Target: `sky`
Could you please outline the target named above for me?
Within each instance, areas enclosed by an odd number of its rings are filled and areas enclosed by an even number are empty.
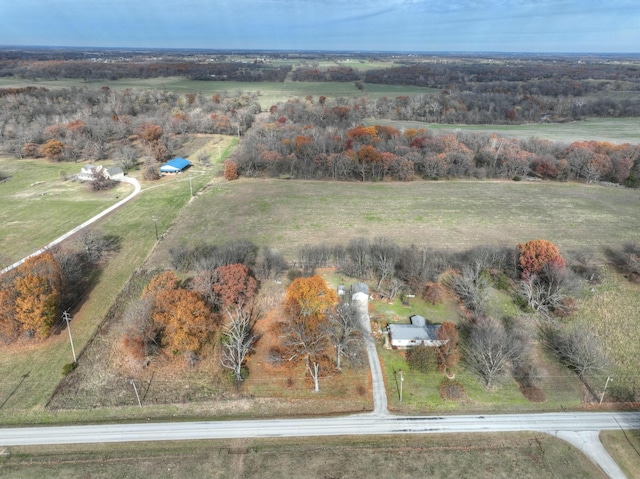
[[[461,52],[640,53],[640,0],[272,0],[0,0],[0,45],[98,47],[230,49],[291,50]]]

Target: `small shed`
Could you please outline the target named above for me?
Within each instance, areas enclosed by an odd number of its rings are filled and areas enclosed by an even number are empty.
[[[185,170],[191,166],[191,162],[183,158],[174,158],[166,163],[160,167],[161,174],[176,174],[180,173]]]

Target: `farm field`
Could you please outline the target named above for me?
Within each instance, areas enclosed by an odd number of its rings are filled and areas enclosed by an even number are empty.
[[[186,214],[180,216],[171,234],[154,252],[148,264],[154,267],[165,267],[169,260],[169,249],[178,246],[191,247],[200,242],[221,243],[233,239],[249,239],[258,245],[278,248],[289,260],[295,260],[299,247],[308,244],[313,245],[325,242],[345,244],[355,237],[387,237],[402,245],[413,244],[456,251],[478,245],[501,245],[514,246],[518,243],[539,238],[548,239],[565,251],[575,248],[616,246],[640,240],[640,218],[637,214],[640,191],[579,184],[565,184],[546,182],[466,181],[391,183],[350,183],[323,181],[293,181],[273,179],[243,179],[230,183],[221,183],[207,190]]]
[[[260,105],[263,110],[268,110],[271,105],[293,98],[303,98],[310,94],[316,98],[322,95],[329,97],[359,97],[367,95],[373,98],[379,98],[383,96],[394,97],[401,95],[415,95],[433,92],[438,90],[423,87],[365,84],[363,91],[359,90],[353,82],[296,82],[292,81],[278,82],[243,82],[231,81],[219,82],[190,80],[180,77],[164,77],[147,79],[122,79],[114,81],[96,81],[88,82],[78,79],[68,79],[35,81],[15,78],[0,78],[0,88],[35,86],[53,89],[56,88],[85,87],[98,89],[104,86],[120,90],[128,88],[153,89],[164,90],[180,93],[187,93],[194,92],[209,95],[226,91],[232,92],[238,90],[246,92],[258,92]]]
[[[335,477],[347,478],[366,477],[374,470],[379,477],[409,478],[420,477],[449,477],[483,479],[499,477],[517,477],[556,478],[560,470],[564,479],[605,479],[604,473],[581,453],[565,442],[545,434],[523,433],[497,434],[450,434],[386,437],[330,437],[319,439],[303,438],[268,440],[250,440],[117,444],[101,445],[17,447],[9,449],[0,459],[0,473],[5,479],[17,478],[24,479],[46,477],[62,479],[80,477],[124,477],[135,478],[158,477],[172,478],[195,477],[235,478],[262,478],[291,477],[293,470],[296,478],[309,479]]]

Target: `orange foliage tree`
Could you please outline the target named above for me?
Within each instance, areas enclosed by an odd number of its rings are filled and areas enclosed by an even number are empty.
[[[64,145],[61,141],[54,139],[50,139],[44,144],[39,148],[39,153],[48,159],[56,161],[60,158],[64,150]]]
[[[16,320],[15,313],[15,305],[16,295],[15,288],[11,285],[7,285],[7,287],[0,289],[0,339],[9,342],[15,338],[20,333],[20,323]]]
[[[183,289],[173,289],[160,292],[156,297],[156,302],[153,314],[153,319],[162,329],[161,338],[162,346],[168,349],[172,354],[183,353],[192,353],[197,354],[209,339],[214,329],[214,323],[211,311],[203,299],[197,292]]]
[[[239,176],[237,170],[237,165],[234,161],[230,160],[226,160],[224,163],[224,178],[229,181],[237,180]]]
[[[60,302],[61,274],[59,266],[51,253],[46,253],[29,259],[18,268],[18,275],[15,281],[15,291],[16,295],[15,306],[15,319],[20,323],[23,330],[34,333],[41,338],[47,337],[59,314]]]
[[[153,277],[143,292],[143,298],[151,297],[154,302],[152,310],[152,319],[154,324],[160,332],[161,345],[173,354],[186,353],[197,354],[210,338],[215,326],[211,310],[201,295],[197,292],[184,289],[180,287],[180,282],[174,272],[166,271]]]
[[[523,280],[533,275],[542,273],[547,268],[552,268],[558,270],[565,268],[565,262],[556,246],[549,241],[540,239],[538,240],[531,240],[526,243],[517,245],[519,252],[519,258],[518,260],[522,273]]]

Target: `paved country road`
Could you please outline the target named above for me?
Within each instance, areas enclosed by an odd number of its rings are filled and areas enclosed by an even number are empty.
[[[425,434],[468,432],[501,432],[530,431],[547,433],[567,440],[576,446],[585,445],[584,452],[591,448],[590,456],[611,478],[625,478],[624,474],[606,452],[597,438],[598,431],[637,428],[640,422],[640,413],[620,413],[610,412],[578,413],[560,413],[492,415],[436,416],[431,417],[366,414],[331,418],[184,422],[67,426],[8,428],[0,428],[0,446],[149,441],[256,438],[362,435]]]

